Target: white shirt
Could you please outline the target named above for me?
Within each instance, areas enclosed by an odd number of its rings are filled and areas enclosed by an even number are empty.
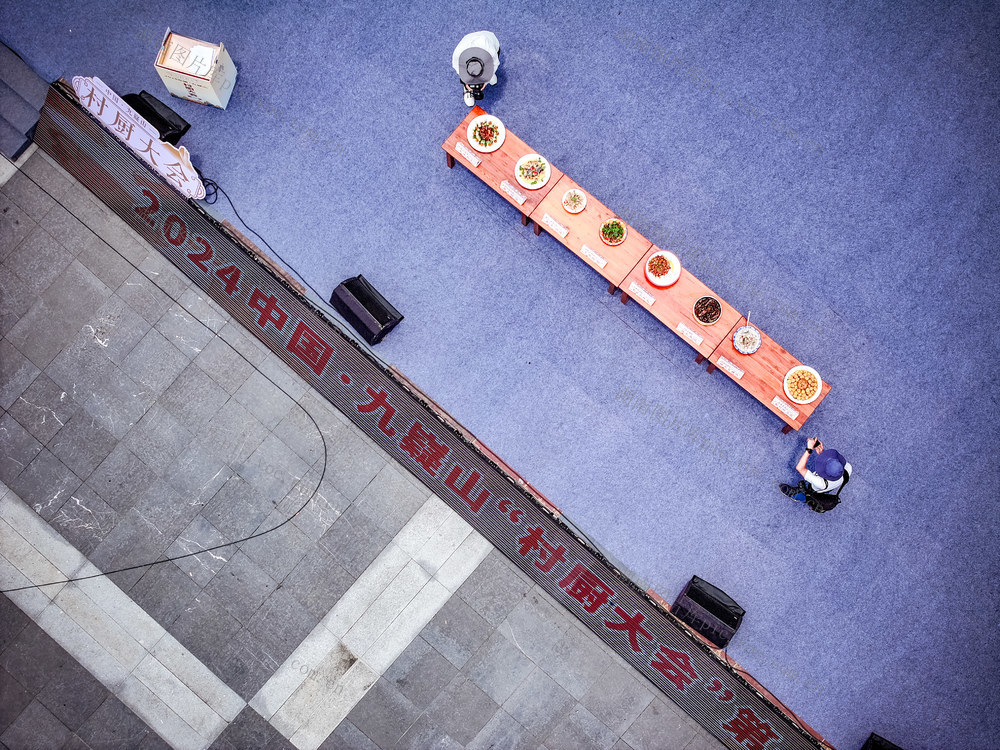
[[[827,480],[811,470],[807,470],[804,475],[805,481],[809,483],[815,491],[823,494],[835,492],[843,483],[844,479],[843,475],[838,480]],[[844,471],[848,474],[853,473],[853,468],[850,463],[846,463]]]

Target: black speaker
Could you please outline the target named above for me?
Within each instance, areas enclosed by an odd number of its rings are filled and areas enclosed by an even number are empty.
[[[671,608],[672,613],[719,648],[724,648],[729,642],[740,626],[745,610],[723,591],[695,575],[685,587]]]
[[[872,733],[862,748],[862,750],[902,750],[904,749],[873,733]]]
[[[361,275],[345,280],[335,288],[330,303],[370,345],[378,344],[404,317]]]
[[[128,94],[123,97],[124,101],[128,104],[160,133],[161,140],[176,146],[183,135],[190,128],[190,124],[151,94],[144,90],[139,94]]]

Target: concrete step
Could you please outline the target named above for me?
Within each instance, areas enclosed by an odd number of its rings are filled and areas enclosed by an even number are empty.
[[[15,127],[5,120],[0,119],[0,152],[5,156],[12,161],[16,161],[23,151],[31,144],[31,140],[24,134],[19,132]]]
[[[36,110],[40,111],[44,103],[49,84],[36,73],[12,50],[0,42],[0,79],[5,83]]]
[[[38,121],[40,112],[24,99],[4,81],[0,79],[0,117],[6,121],[22,134],[27,134]]]

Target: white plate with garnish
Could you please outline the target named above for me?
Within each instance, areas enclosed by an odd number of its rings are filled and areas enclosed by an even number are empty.
[[[470,123],[467,130],[467,139],[474,149],[483,153],[490,153],[500,148],[504,143],[506,132],[503,123],[497,118],[488,114],[484,114],[473,119]]]
[[[648,282],[659,288],[667,288],[678,281],[681,271],[681,264],[677,256],[673,252],[660,250],[650,256],[645,265],[645,275]]]
[[[540,189],[548,182],[551,172],[550,166],[546,159],[538,154],[533,153],[522,156],[515,165],[514,175],[519,184],[528,189],[535,190]]]
[[[564,210],[571,214],[578,214],[585,209],[587,201],[587,195],[581,190],[574,188],[566,191],[562,198],[562,203]]]

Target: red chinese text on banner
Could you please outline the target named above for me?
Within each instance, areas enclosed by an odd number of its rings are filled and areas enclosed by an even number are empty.
[[[490,495],[488,490],[482,489],[474,500],[470,497],[481,476],[478,472],[472,471],[469,476],[461,487],[457,486],[457,481],[464,472],[464,468],[456,464],[449,473],[445,481],[446,485],[450,488],[467,504],[474,513],[478,513]]]
[[[400,443],[400,448],[406,452],[432,476],[436,476],[441,467],[443,460],[451,449],[446,445],[438,441],[435,435],[425,429],[419,421],[413,424],[408,433]]]
[[[366,404],[358,404],[357,409],[359,413],[369,413],[380,409],[382,412],[379,419],[378,426],[383,433],[389,437],[395,436],[395,429],[390,426],[390,421],[395,413],[395,408],[388,403],[388,397],[386,391],[376,391],[370,387],[366,387],[366,391],[373,400]]]
[[[594,613],[616,593],[580,562],[578,563],[569,575],[564,578],[559,584],[571,596],[582,604],[587,612]]]

